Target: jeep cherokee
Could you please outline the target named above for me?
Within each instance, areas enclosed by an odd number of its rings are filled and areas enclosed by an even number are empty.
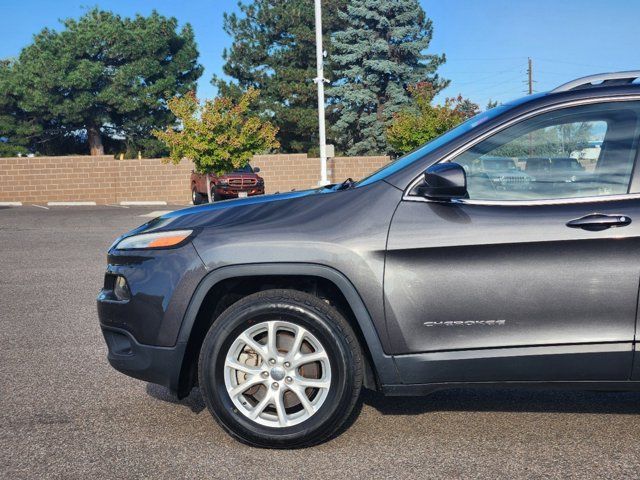
[[[362,386],[389,395],[423,395],[442,388],[478,386],[563,387],[591,389],[637,390],[640,384],[640,360],[635,358],[640,258],[640,200],[640,170],[636,166],[640,139],[640,71],[600,75],[577,80],[549,92],[505,104],[479,115],[358,182],[347,181],[326,187],[193,207],[160,216],[117,239],[109,250],[106,276],[98,300],[98,312],[111,366],[133,377],[166,386],[182,398],[197,384],[213,417],[233,436],[254,446],[299,447],[319,443],[337,433],[355,411]],[[566,158],[589,142],[602,142],[598,159],[583,166],[580,182],[566,182],[566,172],[551,169],[541,181],[520,172],[530,158]],[[528,178],[526,190],[517,182],[485,181],[498,176]],[[467,174],[463,165],[489,166],[491,172]]]

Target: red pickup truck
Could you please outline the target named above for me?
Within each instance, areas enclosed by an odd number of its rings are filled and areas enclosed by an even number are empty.
[[[228,173],[222,175],[208,174],[211,191],[211,200],[215,201],[234,198],[241,198],[251,196],[264,194],[264,179],[256,174],[260,171],[260,169],[251,167],[248,163],[247,165]],[[194,205],[199,205],[208,201],[207,188],[207,175],[192,172],[191,177],[191,183],[192,201]]]

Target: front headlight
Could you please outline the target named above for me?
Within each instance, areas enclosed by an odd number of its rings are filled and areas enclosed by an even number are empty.
[[[223,178],[218,180],[218,184],[223,185],[228,185],[228,180]]]
[[[140,234],[125,238],[116,245],[116,250],[141,249],[151,249],[166,248],[176,246],[185,241],[194,232],[191,230],[177,230],[175,231],[169,231]]]

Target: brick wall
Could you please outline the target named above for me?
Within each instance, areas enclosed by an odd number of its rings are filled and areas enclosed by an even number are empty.
[[[99,204],[114,203],[131,200],[164,200],[170,203],[186,203],[190,197],[190,191],[188,179],[192,166],[188,161],[177,166],[163,163],[157,159],[131,160],[116,160],[110,156],[64,156],[66,157],[0,158],[0,201],[19,201],[33,203],[55,201],[94,201]]]
[[[117,201],[131,201],[160,200],[165,201],[169,204],[182,204],[187,203],[191,200],[190,177],[193,166],[192,162],[184,161],[177,165],[166,163],[159,159],[114,160],[118,178],[116,188]]]
[[[187,204],[190,199],[189,175],[193,167],[192,162],[184,161],[179,165],[164,163],[161,159],[117,160],[110,156],[91,157],[87,156],[67,156],[69,157],[0,158],[0,201],[19,201],[27,203],[43,203],[51,201],[94,201],[99,204],[117,203],[123,201],[145,201],[158,200],[173,204]],[[308,158],[305,154],[256,156],[251,164],[261,167],[260,175],[264,177],[267,193],[299,190],[316,186],[320,178],[320,159]],[[351,177],[355,179],[361,178],[388,162],[389,157],[355,157],[330,159],[328,163],[329,181],[336,182]]]
[[[265,179],[267,193],[289,191],[293,189],[300,190],[317,186],[320,179],[320,158],[309,158],[304,154],[289,154],[287,155],[273,155],[255,156],[252,162],[253,166],[261,167],[260,175]],[[389,162],[389,157],[383,156],[373,156],[371,157],[338,157],[329,159],[327,164],[328,178],[331,183],[340,182],[347,178],[360,179],[381,167]]]

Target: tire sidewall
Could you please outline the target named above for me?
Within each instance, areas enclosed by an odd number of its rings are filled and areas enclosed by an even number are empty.
[[[198,205],[202,204],[202,196],[194,187],[192,190],[192,201],[193,205]]]
[[[353,363],[353,353],[344,336],[330,318],[307,307],[286,302],[273,302],[262,300],[236,309],[232,307],[218,318],[206,337],[201,351],[200,368],[200,385],[209,409],[223,426],[241,440],[250,439],[254,442],[277,447],[279,443],[290,443],[317,435],[324,438],[327,431],[332,431],[350,402],[355,381],[355,375],[350,367]],[[304,422],[290,427],[268,427],[252,421],[237,409],[227,392],[224,379],[224,365],[226,356],[232,344],[239,335],[250,327],[268,320],[283,320],[297,324],[305,328],[317,338],[328,355],[331,368],[331,384],[327,397],[317,412]]]

